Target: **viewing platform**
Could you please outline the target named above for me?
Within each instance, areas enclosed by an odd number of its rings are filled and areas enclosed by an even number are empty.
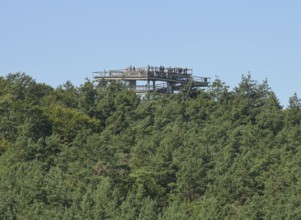
[[[207,87],[210,85],[211,77],[192,77],[192,69],[176,67],[167,67],[161,66],[157,67],[155,66],[151,66],[140,68],[136,68],[131,66],[121,70],[114,70],[93,72],[93,77],[97,80],[101,79],[112,80],[121,80],[127,83],[129,87],[139,94],[143,94],[147,92],[152,92],[156,91],[162,93],[173,93],[176,91],[180,91],[182,87],[188,84],[192,88]]]

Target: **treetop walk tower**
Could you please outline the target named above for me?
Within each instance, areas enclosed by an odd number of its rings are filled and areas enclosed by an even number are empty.
[[[147,92],[154,92],[156,91],[160,93],[173,93],[176,91],[180,91],[185,85],[189,85],[191,89],[192,88],[209,87],[211,78],[209,77],[193,77],[192,74],[193,73],[192,69],[176,67],[152,66],[137,68],[131,66],[125,69],[117,70],[113,70],[93,72],[94,79],[98,80],[102,79],[111,80],[121,80],[128,84],[130,88],[134,90],[138,94],[143,94]]]

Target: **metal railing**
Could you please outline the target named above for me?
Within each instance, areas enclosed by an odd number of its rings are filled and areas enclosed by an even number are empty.
[[[161,66],[159,67],[155,66],[151,66],[139,68],[136,68],[131,66],[129,67],[124,69],[118,70],[113,70],[105,71],[107,70],[101,71],[93,72],[93,77],[96,78],[112,78],[117,77],[115,78],[128,77],[134,76],[145,77],[152,77],[165,78],[169,78],[173,76],[185,76],[192,75],[192,69],[176,67],[167,67]]]

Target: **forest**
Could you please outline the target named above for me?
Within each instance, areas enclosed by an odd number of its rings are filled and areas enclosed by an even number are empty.
[[[43,83],[39,83],[26,73],[12,73],[0,78],[0,219],[113,219],[128,220],[139,219],[143,220],[168,219],[176,220],[195,219],[301,219],[301,102],[296,93],[289,98],[289,105],[283,107],[266,81],[258,82],[249,75],[243,75],[239,84],[233,90],[218,78],[214,80],[209,88],[201,90],[191,90],[188,86],[179,93],[169,95],[150,93],[140,97],[121,83],[104,81],[94,82],[88,79],[79,86],[75,86],[69,81],[55,88]]]

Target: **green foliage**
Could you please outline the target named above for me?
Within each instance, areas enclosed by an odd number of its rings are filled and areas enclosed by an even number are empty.
[[[99,123],[95,118],[91,118],[87,115],[81,111],[74,109],[67,108],[59,106],[60,105],[57,105],[53,106],[49,106],[46,110],[45,108],[46,115],[47,115],[52,126],[52,131],[55,133],[59,134],[62,138],[68,142],[69,142],[74,138],[76,137],[77,133],[83,129],[89,129],[95,131],[96,131],[99,125]]]
[[[0,219],[212,219],[300,219],[301,167],[301,101],[295,93],[289,100],[289,106],[284,110],[266,81],[259,83],[252,79],[250,75],[244,76],[238,86],[232,92],[220,79],[216,79],[207,90],[192,90],[188,85],[181,93],[170,95],[148,94],[144,97],[139,97],[122,83],[105,81],[93,82],[87,80],[80,87],[76,87],[69,81],[55,89],[47,85],[35,82],[31,77],[23,73],[14,73],[0,79]]]

